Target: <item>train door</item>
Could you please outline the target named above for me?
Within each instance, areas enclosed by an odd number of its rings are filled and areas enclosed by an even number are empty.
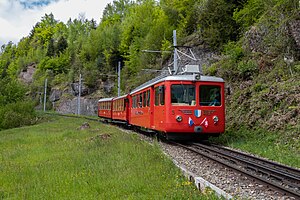
[[[164,131],[165,116],[165,86],[163,85],[158,85],[154,87],[154,115],[153,113],[154,125],[155,129],[160,131]]]
[[[155,112],[154,107],[154,94],[155,96],[154,91],[154,87],[153,85],[150,89],[150,98],[149,96],[150,100],[150,125],[151,129],[155,129],[154,122],[154,116]]]
[[[125,116],[125,120],[127,123],[128,125],[129,121],[129,119],[130,113],[129,115],[130,111],[130,107],[129,98],[131,96],[128,95],[124,100],[124,106]]]

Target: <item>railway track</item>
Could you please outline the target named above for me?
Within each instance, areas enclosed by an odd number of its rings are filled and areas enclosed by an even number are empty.
[[[187,143],[183,144],[181,143],[171,142],[177,145],[213,160],[223,165],[248,176],[257,181],[261,182],[271,188],[287,196],[292,197],[296,199],[300,199],[300,170],[283,165],[277,163],[253,156],[234,150],[229,149],[225,147],[220,146],[211,144]]]

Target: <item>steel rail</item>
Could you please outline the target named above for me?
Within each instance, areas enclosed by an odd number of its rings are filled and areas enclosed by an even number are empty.
[[[225,153],[222,153],[222,154],[218,151],[206,145],[193,143],[191,144],[183,144],[175,142],[171,142],[174,144],[182,147],[198,154],[200,154],[223,165],[228,167],[248,176],[257,180],[265,184],[286,195],[293,197],[297,199],[300,199],[300,188],[298,188],[298,191],[285,187],[282,185],[276,182],[268,180],[248,170],[250,167],[256,170],[257,171],[264,171],[259,167],[262,165],[254,166],[250,163],[252,162],[248,162],[247,166],[239,166],[238,163],[242,163],[241,159],[236,159],[236,156],[231,156]],[[225,149],[229,151],[231,150],[227,149]],[[280,174],[280,172],[277,173]],[[253,166],[248,166],[251,165]]]
[[[300,189],[300,170],[298,169],[287,166],[274,162],[261,158],[254,156],[238,151],[224,147],[212,144],[210,146],[220,150],[219,152],[223,154],[226,153],[232,154],[232,156],[237,156],[236,158],[243,162],[253,164],[251,165],[256,165],[269,172],[279,174],[277,175],[283,176],[292,180],[298,183]],[[274,174],[270,174],[271,177]],[[199,144],[195,144],[193,145],[197,145]]]

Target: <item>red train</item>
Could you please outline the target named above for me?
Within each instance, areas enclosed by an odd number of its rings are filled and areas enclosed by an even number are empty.
[[[189,70],[189,66],[186,66],[186,71],[178,75],[173,75],[158,77],[138,87],[128,94],[114,98],[108,98],[100,99],[98,103],[98,116],[114,122],[119,122],[128,124],[128,125],[147,129],[160,133],[171,139],[187,139],[204,136],[217,136],[225,131],[225,110],[224,81],[222,78],[200,75],[200,73],[194,70]]]

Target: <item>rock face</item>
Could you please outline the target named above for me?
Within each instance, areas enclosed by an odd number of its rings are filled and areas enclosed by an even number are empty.
[[[54,110],[58,112],[58,113],[67,114],[77,114],[78,112],[78,99],[79,98],[75,97],[71,99],[68,99],[64,98],[56,102],[54,102],[54,107],[53,105]],[[97,114],[97,105],[98,99],[92,98],[81,97],[80,100],[80,114],[85,115],[96,116]]]
[[[19,78],[21,81],[27,84],[28,84],[32,83],[33,77],[33,75],[36,70],[36,65],[37,64],[33,63],[31,64],[27,67],[28,68],[24,70],[20,73]]]
[[[252,52],[262,52],[266,51],[264,48],[263,44],[262,46],[263,37],[265,33],[257,27],[256,26],[252,26],[245,34],[245,40],[243,46],[243,48],[251,51]]]
[[[299,49],[300,47],[300,20],[296,20],[289,23],[290,32],[296,43]]]
[[[80,114],[93,116],[97,115],[97,108],[98,100],[103,97],[100,95],[98,96],[92,93],[95,91],[89,88],[82,82],[81,90],[80,99],[78,99],[79,87],[79,83],[72,83],[65,86],[61,89],[57,87],[52,88],[50,94],[49,99],[53,105],[53,109],[58,112],[64,114],[77,114],[78,110],[79,100],[80,102]],[[114,86],[114,82],[108,80],[103,83],[100,83],[100,88],[103,88],[107,92],[111,91]]]
[[[51,102],[55,102],[59,100],[60,100],[60,99],[62,95],[62,91],[58,89],[55,88],[54,87],[51,91],[49,99]]]

